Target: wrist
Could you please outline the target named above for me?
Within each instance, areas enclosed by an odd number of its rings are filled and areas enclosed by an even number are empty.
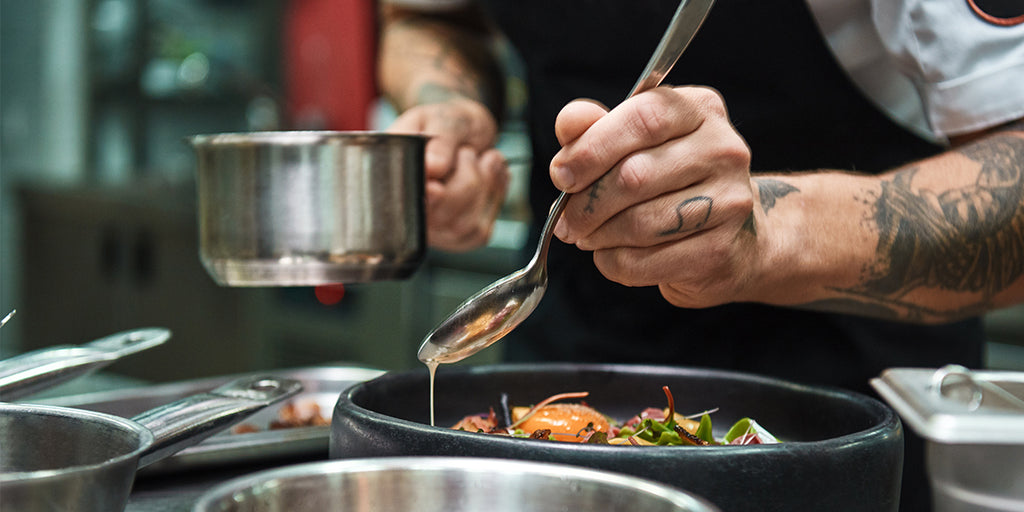
[[[873,187],[861,176],[836,172],[817,172],[802,174],[780,175],[759,175],[753,178],[755,193],[758,199],[755,211],[759,214],[757,232],[760,257],[753,278],[752,301],[789,306],[807,304],[840,296],[837,290],[853,287],[862,279],[867,266],[873,257],[878,243],[877,234],[870,227],[869,213],[866,201]]]

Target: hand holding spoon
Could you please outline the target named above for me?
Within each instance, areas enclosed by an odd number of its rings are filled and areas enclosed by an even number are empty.
[[[537,249],[527,266],[493,283],[465,301],[445,320],[438,325],[424,340],[418,352],[418,359],[433,368],[440,363],[451,363],[459,361],[489,346],[509,333],[534,311],[547,287],[547,255],[555,223],[565,207],[568,197],[563,191],[554,203],[541,233]],[[658,86],[674,65],[703,22],[714,0],[682,0],[652,57],[627,98]]]

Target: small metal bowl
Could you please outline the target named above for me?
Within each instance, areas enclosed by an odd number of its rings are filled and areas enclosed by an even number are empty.
[[[402,457],[308,463],[269,470],[231,480],[206,492],[194,506],[193,512],[319,512],[328,510],[342,512],[368,511],[409,512],[474,512],[484,510],[492,512],[562,512],[568,510],[598,510],[612,512],[716,512],[717,508],[700,498],[661,484],[608,472],[554,464],[480,458]]]
[[[229,286],[308,286],[408,278],[417,269],[426,253],[424,209],[424,153],[426,137],[372,132],[329,132],[297,131],[197,135],[187,139],[196,153],[200,259],[217,284]]]

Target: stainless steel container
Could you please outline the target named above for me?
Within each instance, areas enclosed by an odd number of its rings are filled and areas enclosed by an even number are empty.
[[[394,458],[362,459],[309,463],[264,471],[230,481],[208,491],[194,506],[193,512],[319,512],[327,510],[341,512],[374,511],[401,512],[521,512],[553,512],[597,510],[611,512],[716,512],[716,508],[702,499],[662,484],[607,472],[554,464],[494,459],[428,457],[400,457]]]
[[[1024,372],[972,371],[954,365],[938,369],[898,368],[886,370],[871,383],[879,393],[897,412],[909,427],[926,439],[926,462],[933,495],[935,512],[1007,512],[1024,510]]]
[[[426,137],[368,132],[311,132],[297,131],[199,135],[188,138],[198,158],[197,174],[200,256],[202,263],[217,283],[228,286],[307,286],[407,278],[417,269],[425,254],[424,187],[424,155]]]

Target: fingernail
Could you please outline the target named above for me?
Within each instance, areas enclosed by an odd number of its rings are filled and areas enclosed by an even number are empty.
[[[560,190],[568,190],[575,184],[575,178],[571,171],[567,168],[562,166],[554,166],[551,171],[553,184]]]

